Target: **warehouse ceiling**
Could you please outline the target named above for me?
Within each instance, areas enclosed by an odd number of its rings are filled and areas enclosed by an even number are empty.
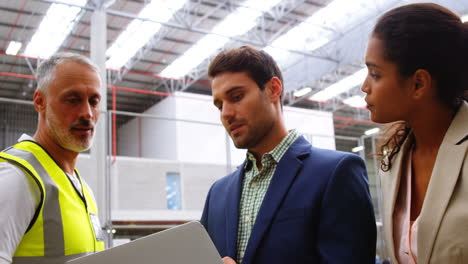
[[[90,0],[44,0],[40,1],[24,0],[0,0],[0,102],[19,100],[18,102],[31,101],[35,86],[34,73],[40,59],[56,51],[71,51],[91,56],[91,20],[96,9],[106,13],[106,30],[98,31],[107,42],[105,49],[96,51],[106,54],[108,97],[108,109],[137,113],[142,113],[147,109],[177,91],[210,95],[210,83],[206,75],[206,69],[210,59],[221,50],[248,44],[267,51],[277,60],[284,74],[284,105],[333,112],[335,128],[338,149],[349,150],[357,144],[345,137],[361,137],[366,130],[378,126],[369,121],[368,114],[362,105],[363,95],[359,88],[365,74],[363,59],[367,39],[374,23],[379,15],[391,8],[415,1],[393,0],[176,0],[118,0],[112,1]],[[461,15],[468,14],[468,1],[452,0],[431,1],[448,7]],[[16,52],[8,50],[17,44],[20,49]],[[335,94],[329,90],[341,90]]]

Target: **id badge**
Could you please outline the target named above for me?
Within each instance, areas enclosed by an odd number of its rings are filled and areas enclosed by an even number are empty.
[[[95,235],[97,241],[104,241],[104,233],[101,227],[99,219],[97,215],[93,213],[89,213],[90,218],[93,228]]]

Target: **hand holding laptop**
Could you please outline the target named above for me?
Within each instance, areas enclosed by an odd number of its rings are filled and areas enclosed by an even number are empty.
[[[232,258],[228,257],[225,257],[221,260],[223,260],[224,264],[236,264],[236,263]]]

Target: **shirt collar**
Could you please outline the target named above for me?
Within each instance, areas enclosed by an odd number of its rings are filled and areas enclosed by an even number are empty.
[[[33,138],[27,134],[23,133],[17,141],[19,142],[27,140],[31,141],[35,141],[34,138]]]
[[[277,164],[290,146],[299,136],[298,132],[294,129],[293,129],[289,131],[288,135],[284,137],[281,141],[274,149],[269,152],[265,153],[262,157],[262,160],[271,160],[273,163]],[[244,166],[244,169],[248,171],[252,168],[252,165],[256,163],[256,159],[255,157],[251,152],[247,151],[246,158],[246,162]]]

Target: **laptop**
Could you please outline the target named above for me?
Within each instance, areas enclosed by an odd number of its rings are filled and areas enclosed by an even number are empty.
[[[166,230],[132,241],[128,243],[93,254],[68,261],[67,264],[144,264],[223,264],[221,258],[204,227],[198,222],[191,222]]]

